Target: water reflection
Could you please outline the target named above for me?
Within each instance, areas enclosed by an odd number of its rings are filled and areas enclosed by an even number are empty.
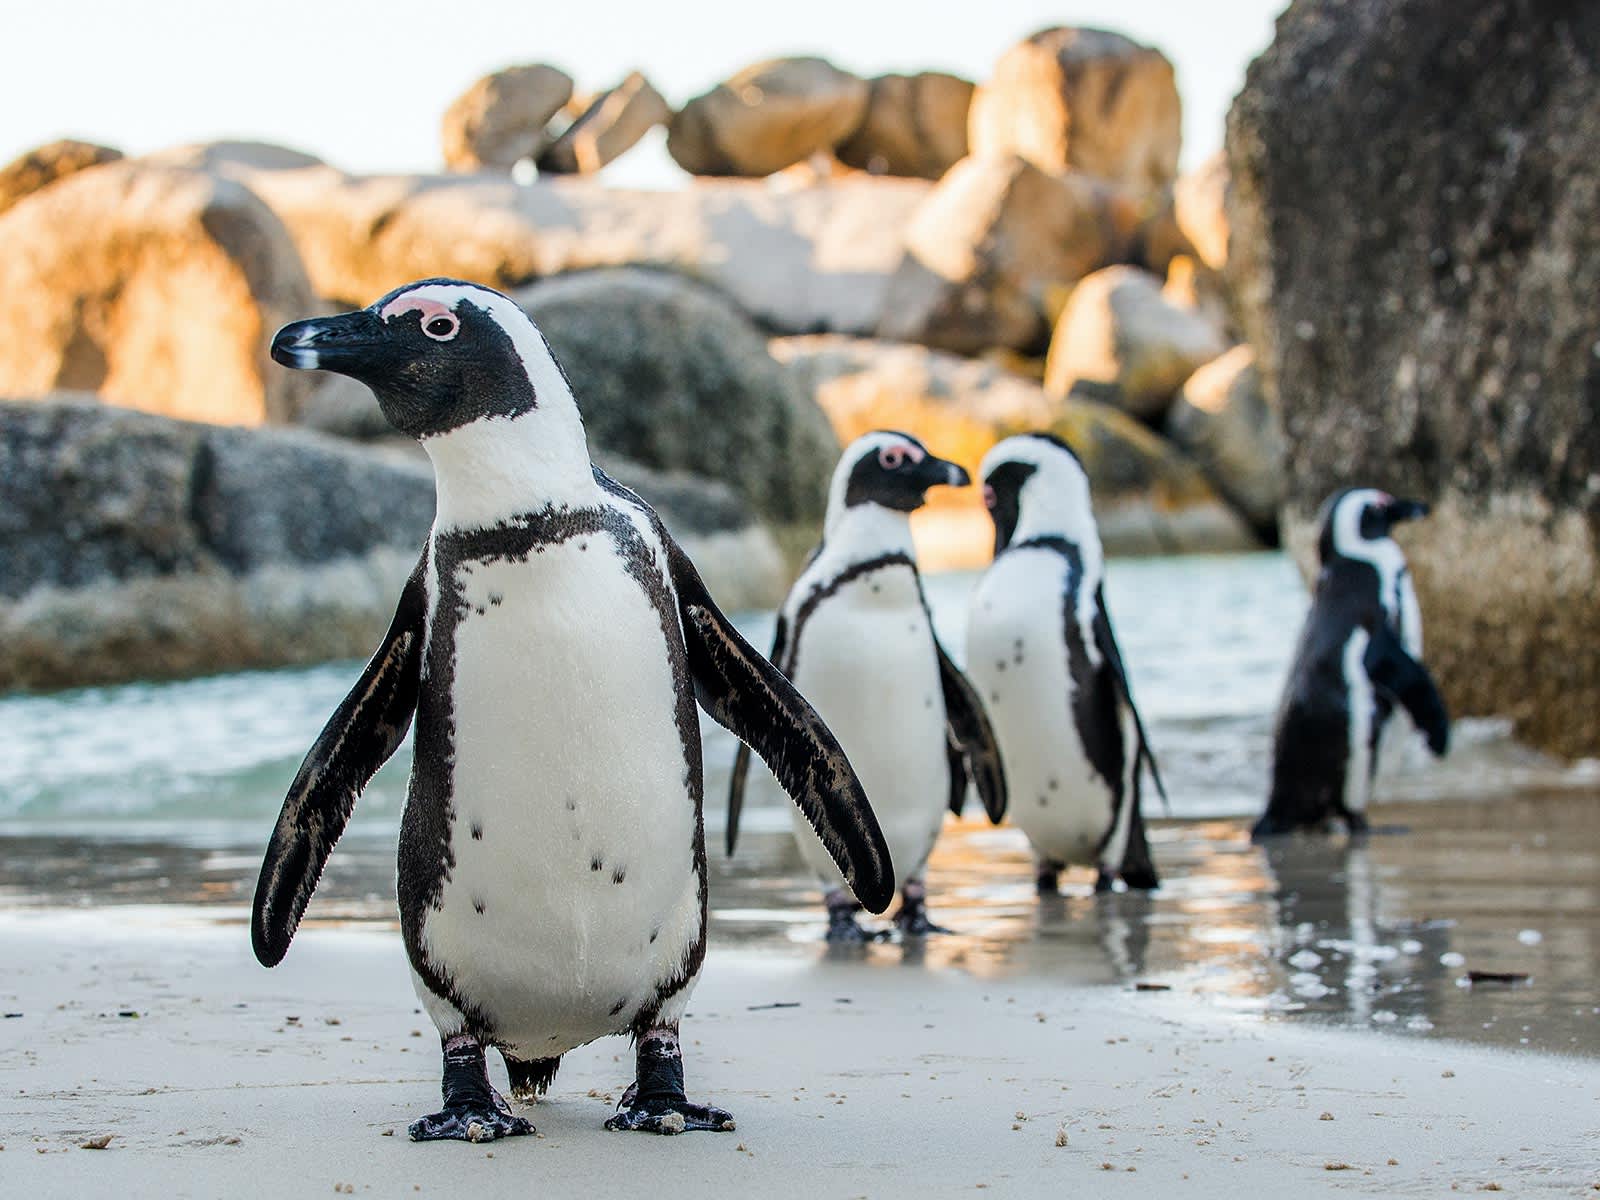
[[[1382,818],[1409,831],[1365,840],[1295,838],[1264,848],[1250,845],[1243,821],[1156,823],[1151,836],[1165,884],[1159,892],[1094,896],[1090,873],[1066,877],[1063,896],[1036,898],[1025,838],[972,820],[949,827],[930,864],[929,883],[936,919],[956,932],[923,940],[891,938],[861,946],[828,946],[820,897],[782,823],[757,821],[732,862],[711,850],[713,942],[879,969],[961,971],[983,979],[1047,978],[1068,986],[1116,986],[1163,985],[1203,1003],[1280,1020],[1311,1020],[1391,1031],[1398,1036],[1442,1035],[1570,1053],[1600,1054],[1600,850],[1593,796],[1568,792],[1489,802],[1387,807]],[[227,922],[244,920],[259,862],[260,842],[209,838],[191,829],[185,839],[93,839],[64,835],[0,836],[0,905],[12,907],[159,903],[191,905]],[[393,831],[371,828],[340,843],[308,915],[309,922],[394,920]],[[1524,985],[1465,985],[1472,969],[1528,975]]]

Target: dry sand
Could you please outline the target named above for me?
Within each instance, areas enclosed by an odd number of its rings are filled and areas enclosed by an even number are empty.
[[[1600,1063],[1355,1032],[1320,1031],[1222,1014],[1186,994],[1066,986],[1039,979],[980,980],[956,971],[875,968],[820,959],[815,949],[745,952],[714,947],[685,1028],[690,1094],[733,1110],[738,1132],[667,1137],[606,1133],[600,1126],[632,1070],[629,1046],[615,1038],[569,1055],[548,1101],[526,1111],[542,1135],[486,1145],[408,1143],[406,1122],[438,1106],[436,1035],[415,1006],[397,934],[370,928],[305,929],[282,967],[268,973],[251,959],[244,927],[154,908],[0,915],[0,1010],[23,1015],[0,1020],[0,1195],[21,1197],[369,1195],[743,1197],[1043,1196],[1364,1194],[1421,1197],[1499,1188],[1514,1194],[1593,1196],[1600,1187]],[[104,1151],[79,1148],[111,1134]]]

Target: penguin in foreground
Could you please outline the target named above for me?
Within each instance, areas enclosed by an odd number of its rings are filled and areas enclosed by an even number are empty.
[[[1390,535],[1395,524],[1427,515],[1427,505],[1372,489],[1350,489],[1333,494],[1321,509],[1318,549],[1321,567],[1277,719],[1271,790],[1267,809],[1252,831],[1256,840],[1304,828],[1323,828],[1336,817],[1355,835],[1369,828],[1365,814],[1375,776],[1382,734],[1396,704],[1405,708],[1437,757],[1448,749],[1449,721],[1445,706],[1422,660],[1421,612],[1402,550]]]
[[[998,736],[1014,822],[1028,835],[1037,859],[1037,887],[1042,895],[1056,894],[1060,869],[1069,865],[1095,865],[1098,891],[1110,890],[1118,877],[1132,890],[1158,887],[1140,807],[1145,771],[1166,797],[1133,696],[1102,593],[1103,551],[1091,508],[1088,476],[1074,451],[1057,437],[1040,433],[1007,438],[991,449],[981,465],[985,501],[995,526],[995,558],[975,589],[969,608],[967,670],[987,707]]]
[[[843,743],[884,831],[903,897],[894,922],[908,936],[944,931],[928,919],[923,871],[940,830],[946,806],[960,813],[970,778],[990,818],[998,823],[1005,811],[1005,788],[993,734],[975,691],[942,648],[933,629],[914,556],[909,520],[932,486],[965,486],[971,481],[961,466],[932,456],[918,439],[892,430],[862,435],[846,449],[832,476],[823,539],[779,611],[771,659],[815,706]],[[829,941],[861,941],[868,936],[855,922],[859,906],[825,848],[810,828],[796,821],[794,833],[803,856],[825,885]],[[750,754],[741,746],[733,768],[728,810],[727,851],[735,851]]]
[[[411,1138],[484,1140],[534,1132],[488,1082],[485,1049],[501,1052],[515,1098],[530,1100],[548,1087],[565,1052],[611,1033],[635,1039],[638,1072],[606,1128],[663,1132],[733,1129],[730,1113],[686,1100],[678,1026],[706,953],[707,881],[702,818],[703,768],[695,702],[760,753],[810,820],[862,903],[881,912],[893,897],[894,876],[883,837],[840,745],[790,683],[743,640],[713,602],[691,562],[645,503],[592,466],[573,393],[541,333],[513,301],[488,288],[442,278],[407,285],[362,311],[297,322],[278,331],[270,352],[284,366],[341,372],[371,387],[390,422],[419,440],[435,464],[437,509],[432,532],[382,643],[315,743],[291,786],[265,856],[252,913],[253,949],[267,967],[282,960],[329,855],[366,783],[416,723],[414,762],[399,836],[398,890],[401,928],[418,995],[442,1035],[444,1108],[411,1124]]]

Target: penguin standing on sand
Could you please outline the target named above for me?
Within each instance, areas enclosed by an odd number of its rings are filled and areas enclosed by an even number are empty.
[[[418,994],[443,1039],[443,1109],[411,1124],[412,1139],[485,1139],[533,1132],[488,1083],[485,1049],[501,1052],[515,1097],[529,1100],[549,1086],[563,1053],[610,1033],[633,1036],[638,1073],[606,1128],[663,1132],[733,1129],[729,1113],[686,1100],[678,1027],[706,949],[707,881],[702,818],[703,771],[695,702],[761,753],[811,822],[861,902],[880,912],[893,897],[893,872],[883,838],[850,765],[830,731],[782,675],[747,645],[712,601],[693,566],[646,504],[591,465],[577,404],[543,336],[517,305],[496,291],[451,279],[406,285],[363,311],[293,323],[276,334],[271,355],[285,366],[345,373],[372,388],[388,420],[422,443],[434,464],[438,499],[433,529],[383,642],[308,754],[287,796],[266,854],[252,912],[253,947],[263,965],[280,962],[359,793],[416,722],[414,762],[400,834],[398,892],[402,933]]]
[[[1068,865],[1096,865],[1096,891],[1109,890],[1119,876],[1130,889],[1158,887],[1141,812],[1142,781],[1146,768],[1159,791],[1162,785],[1130,687],[1102,592],[1103,552],[1091,508],[1088,477],[1073,449],[1049,434],[1029,434],[1006,439],[991,449],[981,465],[985,502],[995,525],[995,558],[976,588],[969,606],[967,669],[993,720],[1011,800],[1012,820],[1028,835],[1037,857],[1039,893],[1056,894],[1059,870]]]
[[[1382,733],[1397,703],[1405,708],[1437,757],[1448,750],[1449,722],[1445,706],[1422,661],[1421,613],[1403,553],[1390,535],[1395,524],[1427,515],[1426,505],[1368,488],[1336,492],[1322,507],[1318,548],[1321,567],[1277,719],[1269,806],[1252,831],[1257,839],[1305,828],[1321,828],[1338,817],[1352,834],[1364,832]]]
[[[812,702],[838,736],[860,776],[885,835],[903,897],[894,923],[909,936],[942,931],[927,918],[923,872],[949,806],[959,813],[970,777],[991,819],[998,822],[1005,809],[1005,790],[992,731],[973,689],[940,645],[929,618],[910,535],[909,514],[922,506],[929,487],[967,485],[970,479],[960,466],[932,456],[919,440],[901,432],[881,431],[862,435],[846,449],[832,477],[822,542],[780,609],[771,659]],[[825,883],[830,941],[860,941],[867,936],[855,922],[859,906],[813,829],[796,822],[795,835],[803,856]],[[727,852],[734,851],[749,764],[748,750],[741,746],[732,772],[727,829]]]

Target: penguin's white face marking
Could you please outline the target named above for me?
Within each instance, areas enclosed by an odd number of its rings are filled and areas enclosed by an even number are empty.
[[[1334,496],[1325,513],[1319,551],[1324,566],[1337,559],[1366,563],[1378,574],[1379,599],[1389,619],[1408,643],[1414,643],[1420,653],[1420,618],[1403,551],[1390,535],[1393,524],[1426,515],[1427,506],[1415,501],[1401,500],[1376,488],[1359,488]]]
[[[882,537],[898,548],[909,541],[904,516],[924,505],[927,491],[934,486],[964,486],[971,481],[963,468],[933,455],[913,436],[885,429],[860,436],[845,449],[831,478],[824,541],[837,540],[847,525],[878,528]]]
[[[1015,541],[1054,535],[1076,545],[1084,557],[1086,576],[1092,558],[1097,581],[1102,557],[1101,546],[1092,508],[1089,479],[1077,455],[1056,440],[1031,434],[1006,438],[988,451],[979,470],[985,485],[984,499],[997,528],[996,553]]]

